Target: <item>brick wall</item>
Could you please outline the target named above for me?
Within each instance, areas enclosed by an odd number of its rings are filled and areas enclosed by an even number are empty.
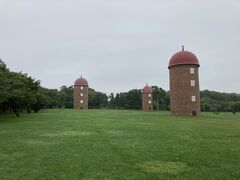
[[[74,109],[88,109],[88,86],[83,86],[82,85],[83,89],[81,89],[81,86],[74,86]],[[84,95],[82,96],[81,97],[81,92]],[[81,104],[81,99],[84,102],[82,103]]]
[[[147,93],[142,93],[142,110],[146,111],[150,111],[153,110],[153,102],[152,93]],[[150,97],[149,98],[149,94],[152,96]],[[151,103],[148,102],[151,101]]]
[[[192,116],[194,111],[196,112],[196,115],[199,115],[201,111],[200,108],[200,98],[199,81],[199,77],[198,66],[196,65],[180,65],[176,66],[170,67],[169,71],[170,81],[170,105],[171,113],[174,115],[185,115]],[[194,68],[194,74],[190,74],[190,67]],[[195,80],[195,86],[191,86],[191,80]],[[195,96],[196,98],[195,102],[192,101],[192,96]]]

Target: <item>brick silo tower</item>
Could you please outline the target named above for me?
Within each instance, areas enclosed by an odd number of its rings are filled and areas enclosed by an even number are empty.
[[[195,116],[199,115],[201,111],[200,108],[200,101],[199,78],[199,67],[200,67],[198,59],[192,52],[186,51],[184,50],[184,46],[182,46],[182,51],[178,52],[171,57],[168,68],[169,68],[170,84],[170,107],[172,115],[180,115]]]
[[[82,76],[76,80],[74,84],[74,109],[88,109],[88,83],[86,79],[82,78]]]
[[[143,88],[142,93],[142,110],[146,111],[150,111],[153,110],[153,101],[152,92],[152,88],[147,85]]]

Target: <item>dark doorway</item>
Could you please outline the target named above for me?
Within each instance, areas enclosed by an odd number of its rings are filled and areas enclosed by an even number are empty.
[[[196,111],[192,111],[192,116],[196,116]]]
[[[150,106],[149,110],[151,111],[152,109]]]
[[[83,109],[83,107],[80,107],[80,109]]]

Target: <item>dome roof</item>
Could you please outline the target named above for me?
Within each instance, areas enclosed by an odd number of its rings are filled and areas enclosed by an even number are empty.
[[[169,66],[168,66],[169,68],[173,66],[180,65],[196,65],[200,66],[199,63],[198,59],[193,53],[188,51],[184,51],[184,45],[182,48],[182,51],[178,52],[172,56],[169,62]]]
[[[143,88],[143,93],[152,93],[152,88],[147,85]]]
[[[80,78],[76,79],[74,85],[77,86],[88,86],[88,81],[84,78],[82,78],[82,75]]]

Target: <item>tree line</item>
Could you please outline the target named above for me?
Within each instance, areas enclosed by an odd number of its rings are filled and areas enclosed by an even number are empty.
[[[201,102],[201,109],[202,111],[211,112],[233,112],[233,114],[236,114],[238,112],[240,112],[240,94],[232,93],[222,93],[214,91],[205,90],[200,92]]]
[[[40,81],[33,78],[21,72],[17,73],[9,70],[4,62],[0,58],[0,113],[14,112],[18,117],[20,112],[25,111],[29,113],[33,112],[37,112],[41,109],[58,108],[66,108],[73,109],[73,98],[74,86],[63,86],[59,89],[51,89],[45,88],[40,85]],[[141,93],[142,93],[140,89],[132,89],[127,92],[115,93],[117,94],[111,93],[108,97],[106,93],[97,91],[89,87],[89,108],[92,109],[141,109],[142,104]],[[232,112],[235,114],[240,111],[240,94],[232,93],[222,93],[214,91],[205,90],[200,92],[201,94],[201,107],[202,111],[211,112]],[[153,98],[154,110],[170,110],[170,99],[169,92],[157,86],[152,86],[153,90]]]
[[[36,112],[41,109],[39,102],[40,98],[39,89],[40,85],[40,81],[34,79],[26,74],[22,73],[23,72],[15,73],[17,72],[12,72],[8,69],[7,68],[5,63],[1,60],[0,61],[0,113],[10,112],[14,112],[18,117],[20,111],[25,110],[29,113],[32,109]]]

